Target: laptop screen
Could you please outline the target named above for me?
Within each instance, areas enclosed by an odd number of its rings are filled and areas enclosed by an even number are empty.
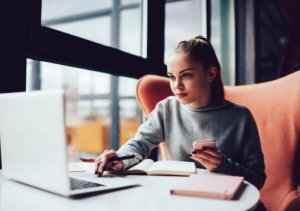
[[[68,188],[67,166],[65,129],[64,120],[64,94],[62,90],[54,91],[39,91],[1,94],[0,99],[0,122],[2,161],[2,167],[4,176],[37,187],[60,193]]]

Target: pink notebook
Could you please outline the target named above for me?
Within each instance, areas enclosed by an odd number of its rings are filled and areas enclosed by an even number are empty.
[[[171,189],[171,194],[191,196],[205,197],[210,198],[223,199],[230,200],[234,198],[236,194],[242,186],[244,177],[224,175],[214,174],[194,174],[185,179],[181,182],[172,188]]]

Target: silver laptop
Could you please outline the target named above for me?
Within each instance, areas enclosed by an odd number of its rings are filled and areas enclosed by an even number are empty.
[[[2,169],[3,173],[6,177],[35,187],[66,196],[74,196],[94,192],[100,192],[125,188],[135,186],[133,182],[127,179],[119,177],[98,177],[92,173],[73,174],[71,178],[68,171],[67,146],[65,130],[64,111],[64,93],[60,90],[55,91],[38,91],[0,94],[0,134],[2,158]]]

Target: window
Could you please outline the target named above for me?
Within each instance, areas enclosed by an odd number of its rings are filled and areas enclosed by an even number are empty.
[[[120,49],[127,52],[140,56],[141,56],[142,49],[141,45],[142,35],[141,31],[142,29],[141,10],[142,9],[139,8],[135,9],[129,9],[121,11],[120,34]]]
[[[129,139],[133,137],[140,123],[141,116],[141,112],[135,98],[134,93],[136,83],[136,79],[124,77],[119,77],[119,88],[117,101],[120,107],[119,112],[119,121],[114,121],[112,117],[112,108],[113,102],[111,84],[111,75],[104,73],[91,71],[84,69],[44,62],[28,59],[27,62],[27,90],[39,89],[43,90],[62,89],[65,91],[66,99],[66,122],[68,142],[72,157],[69,159],[76,160],[84,153],[93,153],[97,154],[110,147],[111,130],[114,124],[118,123],[120,126],[118,137],[118,145],[122,145]],[[32,77],[34,72],[40,72],[34,76],[39,77],[39,87],[35,87],[34,84],[38,79]]]
[[[231,85],[235,84],[235,48],[234,1],[232,0],[225,0],[223,1],[219,0],[209,1],[211,7],[207,7],[207,0],[198,0],[178,1],[168,0],[166,6],[165,40],[165,53],[164,60],[166,62],[172,50],[179,41],[188,39],[194,36],[201,35],[207,38],[207,9],[210,9],[211,13],[210,23],[210,40],[215,50],[222,67],[222,73],[224,84]]]
[[[211,42],[214,48],[222,68],[222,77],[224,84],[229,85],[235,85],[235,32],[234,27],[235,29],[234,16],[234,0],[216,0],[211,2]]]
[[[206,0],[190,0],[188,1],[170,1],[166,4],[165,37],[165,54],[164,58],[165,62],[166,62],[171,52],[176,45],[179,41],[188,39],[194,36],[201,35],[206,36]]]
[[[77,0],[57,1],[59,0],[42,0],[42,24],[48,27],[70,34],[101,44],[114,47],[136,55],[141,55],[141,36],[142,24],[141,26],[142,15],[141,0],[124,0],[120,2],[120,0],[116,1],[108,0],[93,0],[88,2]],[[114,1],[116,5],[112,5]]]
[[[134,3],[138,3],[141,1],[139,0],[121,0],[121,4],[124,5],[128,5]]]
[[[103,69],[103,73],[89,70],[83,68],[79,68],[42,61],[34,59],[27,59],[27,90],[40,89],[64,89],[67,97],[67,122],[69,142],[74,152],[86,153],[99,153],[105,148],[117,148],[134,135],[140,123],[142,113],[141,112],[135,98],[135,91],[136,79],[124,77],[119,77],[105,73],[110,71]],[[48,28],[57,30],[87,40],[104,45],[114,47],[133,55],[140,56],[142,51],[141,45],[142,35],[142,15],[141,0],[113,1],[92,0],[88,2],[78,1],[64,1],[42,0],[42,24]],[[76,159],[80,154],[74,153]],[[111,62],[120,62],[112,59]],[[101,54],[99,54],[99,60],[101,60]],[[112,130],[119,132],[114,134]]]
[[[42,0],[42,24],[54,29],[74,35],[86,39],[99,43],[110,46],[111,24],[112,1],[93,0],[88,2],[83,1],[79,0],[66,0],[62,1],[56,0]]]

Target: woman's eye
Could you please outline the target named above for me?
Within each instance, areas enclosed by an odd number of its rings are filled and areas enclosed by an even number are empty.
[[[171,75],[168,75],[168,78],[171,80],[175,80],[175,77]]]
[[[182,76],[186,78],[191,78],[192,76],[192,74],[188,73],[186,73]]]

